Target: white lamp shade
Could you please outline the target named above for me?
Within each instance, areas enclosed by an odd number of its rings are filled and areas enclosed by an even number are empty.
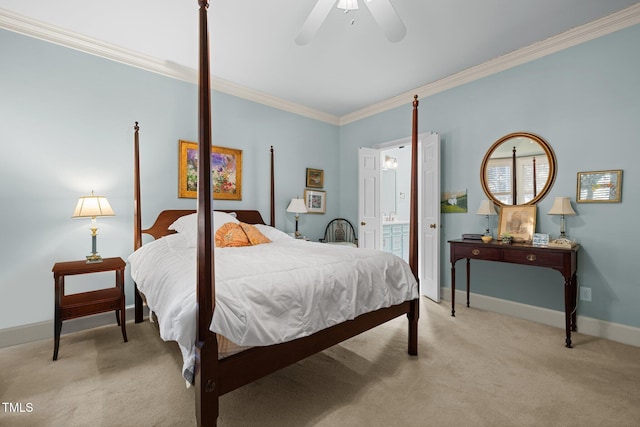
[[[297,198],[293,198],[287,208],[287,212],[290,212],[298,214],[299,213],[307,213],[307,210],[304,199]]]
[[[476,214],[483,215],[497,215],[494,204],[489,200],[481,200],[481,204],[479,208],[476,213]]]
[[[93,195],[80,197],[73,213],[72,218],[83,218],[87,217],[94,218],[100,216],[114,216],[115,214],[110,205],[106,197],[102,196],[97,196]]]
[[[576,213],[571,206],[571,202],[569,197],[556,197],[552,206],[548,214],[551,215],[576,215]]]

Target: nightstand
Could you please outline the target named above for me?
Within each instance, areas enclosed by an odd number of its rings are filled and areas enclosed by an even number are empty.
[[[53,359],[57,361],[62,321],[89,315],[112,311],[116,311],[116,320],[121,329],[124,342],[127,342],[125,321],[124,273],[126,264],[120,257],[106,258],[101,262],[89,263],[82,261],[59,262],[53,265],[55,288],[54,341],[55,340]],[[64,291],[66,276],[104,272],[114,271],[116,280],[115,287],[68,295]]]

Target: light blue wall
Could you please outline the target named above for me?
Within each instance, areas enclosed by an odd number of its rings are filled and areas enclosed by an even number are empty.
[[[483,220],[473,213],[485,196],[479,181],[481,160],[493,141],[516,130],[536,133],[550,143],[557,157],[558,169],[556,181],[550,193],[538,206],[537,231],[557,234],[560,226],[559,218],[546,215],[555,196],[570,196],[578,216],[567,218],[567,232],[583,245],[579,255],[578,279],[581,285],[592,288],[593,302],[580,302],[579,314],[640,328],[640,289],[638,285],[636,212],[640,209],[636,182],[639,178],[640,136],[640,26],[635,26],[439,94],[420,100],[419,132],[435,131],[441,135],[441,190],[468,189],[469,214],[442,214],[442,254],[441,277],[444,286],[450,286],[450,267],[447,240],[458,238],[465,232],[477,232],[484,228]],[[533,305],[564,311],[562,277],[556,271],[531,267],[472,261],[472,292]],[[411,135],[411,98],[406,105],[341,127],[342,214],[349,219],[357,218],[357,148],[399,139]],[[608,169],[623,169],[622,204],[575,204],[577,172]]]
[[[108,197],[117,216],[99,219],[98,251],[104,256],[120,256],[126,259],[133,247],[133,123],[140,121],[143,226],[149,226],[159,211],[168,208],[196,208],[195,199],[177,199],[178,139],[197,141],[197,88],[192,85],[0,29],[0,147],[0,208],[2,255],[0,259],[0,329],[53,319],[53,280],[51,269],[55,262],[81,259],[90,252],[89,220],[70,219],[77,199],[93,190]],[[324,188],[327,192],[327,213],[323,215],[301,215],[301,231],[315,239],[320,237],[329,219],[338,216],[339,170],[339,129],[334,126],[216,92],[212,102],[214,144],[243,150],[243,201],[214,201],[216,208],[258,208],[269,222],[269,145],[276,149],[276,225],[286,231],[294,231],[293,215],[284,212],[290,199],[303,193],[306,167],[325,169]],[[83,276],[91,286],[99,287],[96,282],[112,282],[111,277]],[[128,303],[132,303],[133,287],[128,278],[126,290]],[[81,282],[72,285],[81,288]]]
[[[78,196],[93,190],[109,197],[117,216],[100,220],[99,250],[102,255],[127,257],[132,248],[132,126],[137,119],[141,126],[143,202],[144,223],[149,224],[161,208],[195,208],[194,200],[177,199],[178,139],[196,140],[196,86],[5,31],[0,29],[0,147],[0,219],[3,225],[0,264],[0,329],[53,319],[53,284],[51,268],[56,261],[80,259],[91,249],[86,221],[69,219]],[[558,160],[558,177],[550,195],[538,205],[538,231],[557,233],[560,220],[546,215],[555,196],[575,196],[577,171],[624,169],[622,204],[573,204],[579,216],[567,218],[568,233],[582,243],[578,273],[581,284],[592,288],[593,303],[581,302],[580,313],[590,317],[640,327],[640,301],[635,262],[635,218],[640,202],[632,184],[638,180],[640,96],[640,26],[636,26],[420,101],[420,132],[437,131],[442,139],[442,190],[468,188],[470,213],[442,215],[442,242],[484,228],[484,221],[472,212],[484,196],[479,181],[479,163],[492,142],[511,131],[529,131],[540,135],[552,145]],[[291,232],[294,219],[284,211],[291,197],[303,194],[305,167],[324,169],[327,194],[327,215],[301,215],[301,231],[316,239],[329,219],[340,215],[357,221],[357,148],[408,137],[411,129],[411,98],[406,105],[340,128],[216,92],[213,99],[213,143],[244,150],[243,202],[215,202],[222,208],[258,208],[268,219],[268,147],[276,146],[277,226]],[[474,262],[473,290],[478,293],[563,311],[561,277],[557,272],[519,266]],[[450,282],[447,244],[442,243],[442,280],[446,287]],[[132,283],[127,282],[128,303],[132,302]]]

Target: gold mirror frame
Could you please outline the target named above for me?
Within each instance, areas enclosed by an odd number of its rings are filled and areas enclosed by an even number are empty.
[[[485,155],[481,165],[480,176],[483,189],[486,195],[496,204],[501,206],[508,205],[499,200],[490,190],[487,175],[487,170],[488,164],[494,154],[499,150],[504,151],[504,149],[513,147],[510,161],[512,170],[516,169],[516,164],[518,157],[515,147],[518,139],[528,139],[538,144],[540,148],[540,155],[545,154],[548,163],[549,171],[545,184],[539,192],[535,192],[533,198],[522,204],[527,205],[532,205],[536,204],[546,196],[550,190],[554,182],[556,175],[556,157],[550,145],[542,138],[534,134],[523,132],[516,132],[504,136],[496,141],[489,149]],[[515,195],[512,199],[517,201],[517,188],[516,177],[512,176],[511,188]],[[499,157],[503,159],[508,159],[504,156]]]

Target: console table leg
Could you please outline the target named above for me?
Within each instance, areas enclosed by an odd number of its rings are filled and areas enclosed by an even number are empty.
[[[572,300],[573,306],[571,319],[572,325],[572,326],[571,330],[575,332],[577,331],[577,297],[578,299],[577,290],[577,278],[575,274],[572,277],[572,293],[573,291]]]
[[[470,260],[468,257],[466,260],[467,266],[466,270],[467,280],[466,294],[467,300],[466,302],[467,308],[470,307]]]
[[[565,318],[566,340],[566,348],[572,348],[571,333],[571,321],[573,314],[573,310],[575,307],[575,291],[573,288],[573,280],[570,278],[565,278]]]
[[[455,318],[455,263],[453,262],[452,261],[451,274],[451,316]]]

